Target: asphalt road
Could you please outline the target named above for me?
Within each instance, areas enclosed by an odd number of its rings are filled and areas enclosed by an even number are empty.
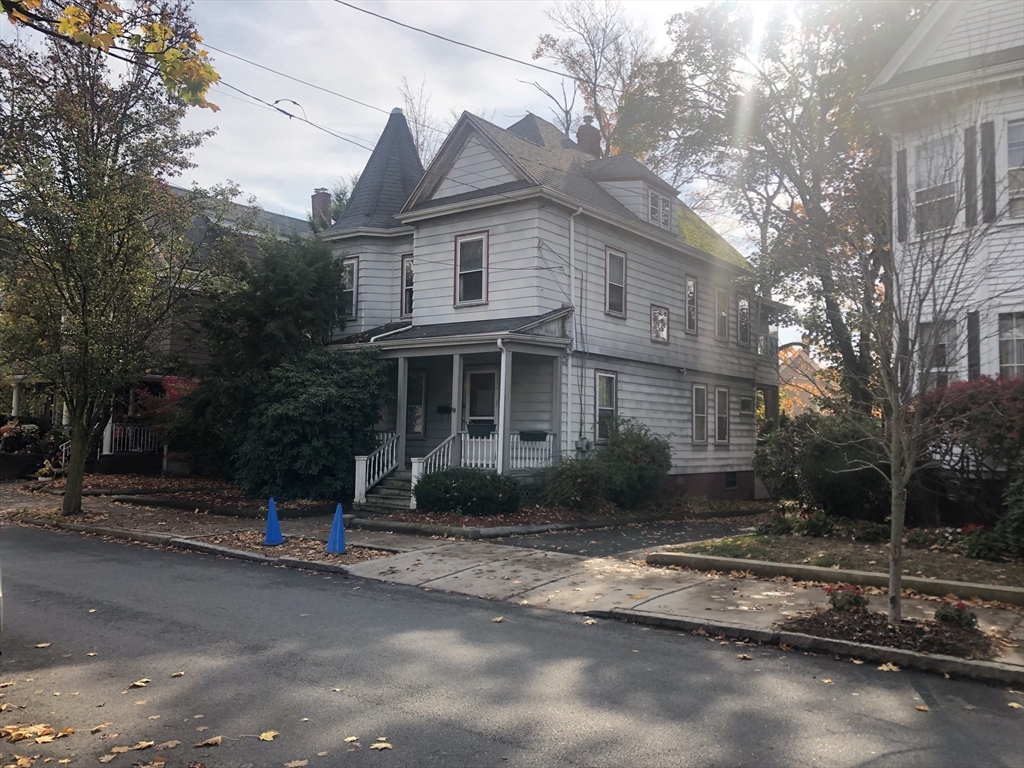
[[[200,761],[208,767],[275,766],[306,759],[309,767],[355,766],[1024,766],[1024,712],[1007,706],[1022,696],[1004,689],[909,672],[886,673],[871,665],[718,641],[605,621],[587,627],[581,617],[400,587],[26,528],[4,527],[0,540],[5,599],[2,657],[3,702],[27,707],[0,712],[0,722],[47,723],[78,732],[48,744],[0,742],[5,764],[13,753],[71,760],[70,766],[92,765],[114,745],[179,740],[177,748],[120,754],[109,764],[126,767],[161,754],[170,768]],[[194,742],[221,734],[220,747],[194,748]],[[369,747],[383,735],[394,750],[372,752]],[[256,735],[271,728],[281,734],[271,742],[260,742]],[[141,677],[152,679],[144,688],[126,688]],[[90,734],[90,727],[110,722],[104,733]],[[359,748],[343,740],[359,735]]]

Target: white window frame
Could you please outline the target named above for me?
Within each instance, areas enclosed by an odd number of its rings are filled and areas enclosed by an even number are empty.
[[[618,317],[626,317],[627,303],[627,286],[628,280],[627,276],[628,262],[627,253],[611,248],[606,248],[605,269],[605,312]],[[621,285],[612,281],[611,268],[611,261],[613,256],[622,260],[622,281]],[[622,305],[620,310],[611,309],[611,286],[620,287],[622,292]]]
[[[489,266],[489,231],[462,234],[455,237],[455,281],[454,290],[455,306],[473,306],[486,304],[488,300]],[[482,244],[482,261],[481,268],[463,272],[461,262],[461,254],[463,243],[475,242],[479,240]],[[465,274],[481,273],[481,298],[463,299],[461,290],[462,284],[461,278]]]
[[[715,407],[715,440],[716,444],[728,444],[730,441],[730,394],[728,388],[717,387],[715,391],[716,402]],[[723,396],[724,396],[725,408],[721,408]],[[724,430],[722,428],[724,418]],[[724,432],[724,438],[722,434]]]
[[[697,334],[699,326],[699,279],[690,275],[684,275],[684,293],[686,332],[688,333]],[[691,282],[693,287],[693,292],[691,297],[690,290]]]
[[[1007,121],[1007,132],[1008,198],[1008,216],[1016,218],[1024,217],[1024,118]]]
[[[1024,312],[1013,312],[1009,313],[1000,313],[998,317],[998,325],[1000,375],[1020,378],[1024,378]]]
[[[716,339],[728,341],[729,337],[729,293],[727,289],[719,288],[715,288],[715,307],[714,330]],[[725,325],[724,332],[721,332],[720,322],[722,319],[723,307],[724,309],[724,321]]]
[[[668,344],[670,340],[670,310],[666,307],[652,304],[650,308],[650,321],[651,341],[655,343]],[[660,320],[656,320],[656,316],[663,313],[664,319],[663,327]],[[663,328],[663,333],[660,332]]]
[[[594,394],[595,414],[594,430],[595,442],[600,443],[606,442],[607,434],[601,436],[602,412],[610,412],[612,422],[617,418],[618,397],[617,388],[617,372],[608,370],[595,369],[595,390]],[[610,379],[612,383],[611,389],[613,402],[610,407],[601,405],[601,379]]]
[[[414,288],[415,280],[415,266],[413,254],[406,254],[402,256],[401,265],[400,315],[402,317],[411,317],[413,313]],[[408,271],[407,270],[407,264],[412,267],[412,282],[407,282]]]
[[[955,155],[956,149],[956,139],[951,136],[945,136],[917,145],[915,150],[914,199],[914,220],[915,230],[918,236],[924,236],[931,232],[947,229],[955,225],[958,212],[957,193],[957,175],[959,164]],[[948,220],[935,215],[934,223],[929,226],[921,210],[927,206],[936,209],[941,204],[951,206],[951,211],[947,213]]]
[[[957,338],[957,324],[955,320],[947,320],[938,322],[942,327],[942,338],[931,338],[932,328],[937,323],[931,322],[921,322],[918,328],[918,352],[925,389],[931,389],[938,385],[944,386],[956,380]],[[938,354],[940,346],[942,354],[940,359]],[[928,348],[934,343],[933,349]]]
[[[674,205],[672,198],[658,192],[652,188],[648,188],[647,206],[648,214],[648,221],[662,229],[671,230]]]
[[[345,295],[351,292],[351,313],[341,315],[345,319],[355,319],[358,314],[358,284],[359,262],[358,257],[344,259],[342,263],[343,268],[342,283],[342,305],[346,306]],[[348,274],[351,269],[351,285],[347,284],[349,279]]]
[[[692,386],[691,399],[691,442],[699,444],[706,444],[708,441],[708,428],[707,385],[695,384]],[[703,404],[703,408],[698,408],[697,391],[702,392]]]

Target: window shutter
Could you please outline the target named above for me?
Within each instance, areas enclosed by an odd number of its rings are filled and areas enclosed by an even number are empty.
[[[992,223],[996,218],[996,174],[994,122],[982,122],[981,129],[982,188],[983,221]]]
[[[969,227],[977,224],[977,161],[976,128],[972,126],[965,129],[964,134],[964,189],[965,211],[965,224]]]
[[[968,376],[969,380],[975,380],[979,379],[981,374],[980,353],[980,326],[979,313],[976,311],[968,313],[967,322],[967,329],[968,333],[967,344],[968,368]]]
[[[897,152],[897,238],[899,242],[905,242],[907,237],[907,200],[908,196],[907,183],[907,149],[902,149]]]

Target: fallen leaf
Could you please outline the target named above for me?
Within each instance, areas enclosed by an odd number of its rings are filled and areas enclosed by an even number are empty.
[[[193,746],[197,747],[206,747],[219,746],[222,741],[223,736],[217,735],[219,736],[212,737],[204,741],[198,743]]]
[[[973,705],[967,704],[968,705],[964,705],[964,709],[967,710],[973,710],[977,709],[977,707]]]
[[[177,672],[172,673],[171,677],[174,678],[178,678],[183,676],[185,672],[181,671],[177,671]]]
[[[393,746],[387,742],[376,742],[370,746],[370,750],[392,750]]]
[[[57,736],[50,734],[43,736],[37,737],[34,741],[38,744],[42,744],[52,742]]]
[[[0,689],[16,685],[16,681],[12,679],[11,681],[5,682],[0,682]]]
[[[88,613],[95,613],[96,611],[96,609],[89,609]]]
[[[149,682],[152,680],[148,678],[142,678],[130,684],[128,688],[131,689],[146,687]]]
[[[97,655],[97,653],[95,652],[90,652],[86,654],[89,657],[93,657]]]
[[[130,749],[135,750],[144,750],[153,747],[156,741],[140,741]]]
[[[116,746],[111,749],[111,753],[115,754],[121,754],[126,753],[131,750],[131,747],[125,746]]]
[[[503,616],[497,616],[499,617],[492,618],[491,622],[494,623],[501,623],[503,620]]]
[[[740,660],[751,660],[752,657],[747,654],[738,654],[736,658]]]
[[[834,684],[832,680],[829,678],[822,678],[821,683],[830,685]]]
[[[596,619],[590,618],[583,622],[584,625],[596,625],[597,621]]]
[[[345,744],[346,743],[352,743],[358,741],[359,737],[357,736],[349,736],[344,739]]]
[[[300,722],[308,722],[309,720],[308,716],[300,719]]]
[[[644,599],[648,597],[648,593],[644,593],[640,592],[642,593],[637,593],[629,595],[630,598],[637,600]]]
[[[181,742],[177,740],[170,740],[157,745],[156,744],[156,749],[160,750],[176,748]]]
[[[1024,708],[1020,703],[1016,702],[1008,702],[1007,706],[1016,709],[1020,709]]]
[[[332,692],[339,692],[342,690],[339,688],[332,688]]]
[[[193,716],[193,719],[201,719],[205,716],[202,714],[197,714]]]
[[[149,720],[155,720],[160,718],[160,716],[159,714],[155,714],[148,717]]]
[[[141,706],[145,705],[147,702],[147,700],[139,700],[135,702],[136,705]]]
[[[64,759],[60,759],[56,762],[59,764],[69,764],[72,760],[68,758],[62,758]]]
[[[98,758],[100,763],[106,763],[110,762],[116,758],[117,754],[106,754]]]
[[[330,753],[327,751],[317,752],[317,756],[324,757],[322,756],[326,756]]]
[[[51,646],[51,642],[46,642],[44,643],[39,643],[35,645],[35,648],[44,649],[42,648],[47,648]]]
[[[72,735],[76,732],[76,729],[68,727],[66,728],[60,729],[56,735],[56,738],[60,738],[65,737]]]
[[[200,726],[196,728],[197,732],[204,732],[204,731],[209,729],[209,727],[207,726]]]
[[[302,768],[308,764],[308,760],[295,760],[284,764],[284,768]]]
[[[385,736],[381,736],[383,737],[378,737],[377,740],[379,742],[385,742],[387,741],[387,737]]]
[[[881,671],[892,672],[897,672],[901,670],[897,665],[887,662],[879,666],[877,669]]]
[[[851,659],[852,663],[856,664],[857,665],[863,665],[864,661],[860,659]]]
[[[919,705],[915,706],[916,711],[926,712],[930,711],[928,706],[926,705]]]
[[[259,740],[264,741],[273,741],[274,738],[280,734],[275,730],[267,730],[269,731],[262,732],[259,736]]]

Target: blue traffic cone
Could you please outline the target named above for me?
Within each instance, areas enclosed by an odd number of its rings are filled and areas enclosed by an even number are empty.
[[[326,548],[326,553],[339,554],[344,554],[346,551],[346,547],[342,507],[340,503],[336,507],[336,512],[330,533]]]
[[[282,544],[285,540],[281,532],[276,510],[276,506],[273,498],[269,498],[266,533],[264,543],[265,546],[273,546]]]

